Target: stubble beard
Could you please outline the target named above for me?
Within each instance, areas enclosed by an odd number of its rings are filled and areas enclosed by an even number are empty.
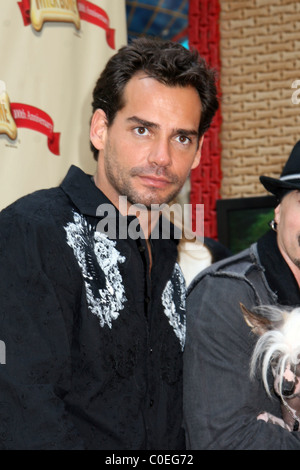
[[[143,205],[150,211],[153,204],[159,204],[157,205],[167,204],[176,198],[184,183],[184,181],[182,184],[176,176],[167,174],[166,169],[158,167],[158,168],[133,167],[127,175],[126,171],[119,167],[112,156],[111,146],[108,144],[104,160],[105,169],[107,178],[111,184],[120,196],[126,196],[129,203],[135,205]],[[143,174],[162,175],[166,176],[171,182],[171,183],[176,185],[172,191],[164,196],[159,195],[159,189],[155,188],[149,189],[149,193],[147,193],[136,190],[131,182],[136,177]]]
[[[295,266],[300,270],[300,258],[292,258],[292,261]],[[300,248],[300,234],[298,237],[298,245]]]

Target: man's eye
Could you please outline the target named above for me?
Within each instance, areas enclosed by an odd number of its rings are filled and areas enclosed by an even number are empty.
[[[184,144],[189,144],[191,142],[191,138],[190,140],[187,136],[183,135],[181,135],[176,138],[176,139],[179,143]]]
[[[140,135],[145,135],[149,132],[147,128],[143,127],[138,127],[134,129],[137,134]]]

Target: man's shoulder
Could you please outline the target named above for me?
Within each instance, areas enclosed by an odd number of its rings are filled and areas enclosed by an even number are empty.
[[[200,283],[205,279],[209,277],[214,278],[230,277],[238,279],[245,279],[247,274],[254,266],[258,266],[257,252],[256,243],[254,245],[239,253],[219,261],[206,268],[199,273],[193,280],[188,288],[188,292],[190,292]]]
[[[49,220],[54,214],[62,211],[63,202],[66,198],[60,187],[38,190],[22,197],[12,203],[0,212],[0,224],[12,218],[16,221],[20,220],[35,221],[42,221]]]

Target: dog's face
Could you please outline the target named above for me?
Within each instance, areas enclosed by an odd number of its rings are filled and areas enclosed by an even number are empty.
[[[290,430],[299,431],[300,402],[300,365],[288,363],[285,368],[284,372],[281,376],[280,370],[272,365],[272,370],[274,377],[274,392],[281,398],[282,404],[281,408],[283,420],[288,426]]]
[[[268,318],[254,311],[250,311],[242,304],[240,304],[243,315],[246,322],[254,334],[259,337],[253,353],[251,371],[251,376],[262,358],[262,376],[266,391],[271,397],[270,386],[267,372],[270,366],[274,379],[272,386],[273,390],[281,398],[281,404],[282,416],[285,424],[290,431],[300,431],[300,355],[299,351],[300,325],[300,309],[296,308],[289,312],[285,310],[281,310],[276,307],[268,306],[268,313],[272,315]]]
[[[281,375],[276,363],[274,360],[271,366],[274,378],[274,389],[276,393],[280,396],[282,395],[285,399],[291,399],[296,397],[300,398],[300,364],[287,363],[284,371],[282,375]]]

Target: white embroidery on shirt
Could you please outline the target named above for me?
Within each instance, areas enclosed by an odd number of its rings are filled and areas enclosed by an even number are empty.
[[[182,272],[178,264],[176,262],[172,275],[171,279],[167,282],[166,286],[162,294],[162,303],[164,307],[164,313],[169,318],[169,322],[173,329],[180,342],[181,347],[182,351],[184,349],[186,332],[185,303],[186,305],[186,289],[185,280],[183,276]],[[179,295],[178,300],[174,297]],[[177,312],[176,305],[179,307]]]
[[[116,242],[110,239],[104,234],[98,231],[93,231],[83,216],[74,212],[74,222],[69,222],[65,228],[67,236],[67,243],[73,250],[75,256],[80,267],[84,278],[88,305],[92,313],[96,315],[99,319],[101,328],[106,324],[111,328],[112,326],[112,320],[116,320],[124,306],[126,300],[124,287],[118,265],[125,262],[125,257],[120,255],[120,252],[115,248]],[[103,272],[98,277],[103,280],[103,273],[105,276],[105,288],[98,288],[95,274],[99,268],[96,264],[97,262]]]

